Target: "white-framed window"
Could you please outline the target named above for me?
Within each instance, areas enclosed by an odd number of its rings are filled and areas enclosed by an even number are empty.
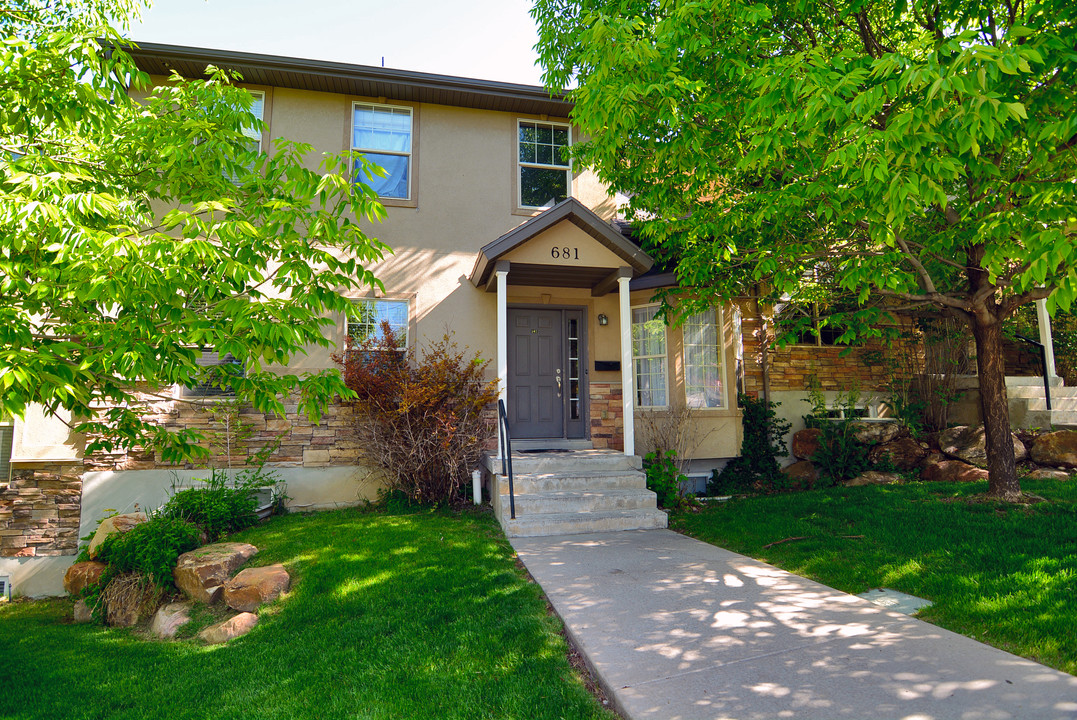
[[[209,398],[214,397],[229,398],[235,395],[234,389],[228,381],[228,377],[243,377],[245,373],[245,368],[238,360],[229,353],[222,354],[212,350],[205,350],[195,362],[200,366],[207,368],[203,382],[193,386],[184,387],[182,393],[184,397],[190,397]]]
[[[656,316],[659,310],[660,305],[649,305],[632,308],[632,345],[636,392],[636,403],[638,407],[668,407],[668,382],[666,325],[663,319]]]
[[[725,408],[726,404],[723,341],[720,310],[712,309],[686,318],[682,326],[685,379],[686,406],[690,408]]]
[[[550,207],[571,195],[571,162],[569,156],[571,144],[571,126],[564,124],[525,120],[518,120],[517,152],[518,164],[519,206],[525,208],[539,208]]]
[[[366,299],[356,299],[352,301],[347,320],[347,335],[355,345],[360,345],[372,339],[376,346],[380,346],[383,336],[382,327],[384,323],[388,323],[398,350],[406,350],[408,342],[408,302],[404,300]]]
[[[368,161],[382,168],[386,174],[384,178],[362,171],[357,160],[354,169],[357,179],[370,186],[380,197],[405,200],[411,199],[411,178],[413,121],[412,108],[359,102],[353,103],[352,150],[363,153]]]
[[[251,108],[251,112],[259,121],[264,121],[265,103],[265,92],[256,90],[247,90],[253,97]],[[252,142],[252,144],[257,152],[262,152],[262,133],[261,129],[253,127],[244,127],[243,132]]]

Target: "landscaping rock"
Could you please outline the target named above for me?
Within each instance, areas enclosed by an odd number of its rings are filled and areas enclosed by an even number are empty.
[[[1038,436],[1032,448],[1032,460],[1038,464],[1056,467],[1066,467],[1073,468],[1077,467],[1077,430],[1062,430]]]
[[[941,431],[938,440],[940,449],[945,454],[981,468],[987,468],[986,438],[983,426],[958,426]],[[1019,462],[1027,458],[1028,454],[1024,444],[1015,434],[1011,433],[1014,449],[1015,459]]]
[[[64,574],[63,583],[64,589],[71,595],[78,595],[86,588],[97,583],[107,568],[106,564],[94,560],[72,564]]]
[[[95,558],[100,545],[109,535],[126,532],[147,520],[146,513],[136,512],[112,516],[105,519],[100,523],[89,545],[88,551],[91,558]]]
[[[207,545],[179,556],[173,575],[177,587],[194,601],[212,605],[220,597],[224,584],[234,572],[257,552],[257,547],[246,543],[225,542]]]
[[[106,624],[113,627],[130,627],[151,616],[155,611],[160,598],[160,591],[151,586],[143,584],[142,579],[132,579],[130,575],[114,577],[104,595]],[[123,590],[118,592],[109,592],[114,583],[123,585]]]
[[[899,483],[903,478],[895,473],[875,471],[867,471],[856,477],[848,480],[843,483],[846,487],[856,487],[868,485],[879,485]]]
[[[782,469],[782,472],[789,478],[794,489],[804,489],[811,488],[818,478],[818,471],[812,463],[806,460],[802,460]]]
[[[924,445],[907,436],[875,447],[869,453],[869,460],[873,465],[885,461],[900,470],[910,470],[919,466],[929,453]]]
[[[258,620],[257,615],[249,612],[244,612],[220,623],[208,627],[199,632],[198,637],[208,644],[218,644],[227,642],[248,632],[256,625]]]
[[[191,603],[170,603],[158,609],[151,623],[150,632],[161,639],[173,639],[180,628],[190,620]]]
[[[1028,477],[1039,480],[1048,480],[1067,481],[1072,478],[1072,473],[1063,470],[1048,468],[1037,468],[1028,473]]]
[[[233,578],[224,584],[224,600],[228,607],[241,612],[253,611],[263,604],[277,599],[290,585],[290,576],[282,564],[250,568],[241,571]]]
[[[819,447],[822,430],[818,428],[807,428],[794,433],[792,440],[792,454],[799,460],[810,460]]]
[[[85,600],[79,600],[74,604],[73,613],[73,619],[75,623],[88,623],[93,621],[91,609]]]
[[[906,427],[897,421],[889,422],[882,422],[854,421],[850,424],[853,438],[858,442],[865,445],[877,445],[890,443],[908,433]]]
[[[925,462],[921,471],[921,479],[930,482],[970,482],[987,479],[989,472],[958,460],[948,460],[938,454],[933,454]]]

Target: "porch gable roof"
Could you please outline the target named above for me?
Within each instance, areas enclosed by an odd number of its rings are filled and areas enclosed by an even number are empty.
[[[504,234],[479,250],[474,266],[469,278],[476,287],[489,287],[491,275],[499,261],[514,250],[526,244],[563,221],[570,222],[618,257],[638,276],[653,267],[653,259],[637,246],[591,210],[574,198],[567,198]],[[534,282],[529,282],[525,276],[521,284],[545,284],[537,281],[549,271],[556,272],[572,286],[592,287],[609,273],[609,269],[580,268],[566,276],[566,268],[554,266],[527,266],[528,274],[535,275]]]

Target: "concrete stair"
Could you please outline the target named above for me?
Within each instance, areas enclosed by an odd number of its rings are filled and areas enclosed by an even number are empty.
[[[1007,377],[1007,393],[1012,426],[1016,427],[1035,428],[1077,428],[1077,388],[1065,386],[1061,378],[1052,378],[1050,388],[1052,409],[1048,411],[1042,377],[1014,377]]]
[[[511,518],[508,478],[501,474],[502,464],[498,456],[486,456],[485,463],[490,473],[494,512],[508,537],[526,537],[663,528],[667,527],[667,514],[657,508],[656,495],[647,489],[640,458],[612,451],[586,449],[556,452],[514,452],[512,458],[516,518]]]

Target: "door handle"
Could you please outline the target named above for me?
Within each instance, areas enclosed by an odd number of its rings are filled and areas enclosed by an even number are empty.
[[[562,397],[562,378],[560,374],[560,370],[558,370],[558,374],[556,375],[557,387],[558,388],[557,393],[557,397],[560,398]]]

